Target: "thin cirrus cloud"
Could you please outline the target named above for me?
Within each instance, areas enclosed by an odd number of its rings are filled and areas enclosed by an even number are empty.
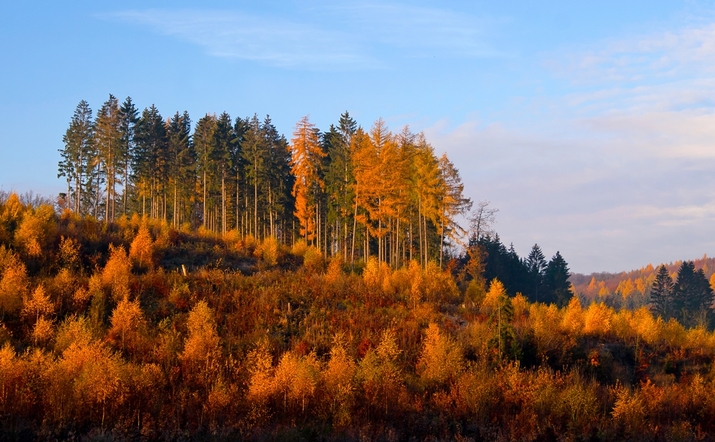
[[[100,18],[145,26],[161,34],[171,36],[204,48],[209,55],[226,58],[246,60],[274,67],[308,69],[380,69],[390,67],[390,60],[397,50],[401,56],[416,57],[431,57],[436,55],[454,57],[502,57],[507,55],[493,49],[486,41],[487,30],[494,27],[495,21],[456,13],[447,10],[392,4],[350,4],[341,6],[329,6],[305,20],[293,19],[289,20],[265,14],[261,15],[230,11],[202,10],[163,10],[157,9],[124,11],[102,14]]]
[[[161,34],[171,36],[202,47],[212,56],[253,61],[268,65],[287,68],[296,67],[343,67],[372,65],[375,61],[363,55],[357,46],[344,33],[321,29],[307,24],[237,12],[218,11],[181,10],[177,11],[151,9],[118,12],[102,15],[101,18],[117,20],[145,26]]]

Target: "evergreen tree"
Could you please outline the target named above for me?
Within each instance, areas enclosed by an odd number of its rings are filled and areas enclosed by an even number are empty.
[[[135,146],[135,127],[138,121],[138,112],[130,97],[127,97],[119,110],[119,128],[121,135],[120,144],[118,152],[118,162],[122,167],[118,170],[123,181],[122,204],[122,214],[128,215],[127,207],[128,201],[131,172],[131,164]]]
[[[656,276],[650,291],[650,300],[653,313],[667,319],[672,316],[672,306],[673,282],[665,266],[661,265],[658,269]]]
[[[526,260],[525,265],[528,271],[529,277],[529,289],[527,295],[531,302],[544,302],[544,292],[543,281],[544,275],[547,265],[545,258],[538,244],[535,244],[532,249]]]
[[[677,278],[672,291],[673,314],[683,325],[692,327],[698,325],[703,325],[708,321],[711,314],[711,309],[713,301],[713,291],[709,284],[702,269],[696,272],[693,261],[684,261],[681,265],[678,271]]]
[[[92,120],[92,111],[87,102],[83,99],[78,105],[71,120],[70,125],[63,137],[65,147],[60,151],[62,159],[59,163],[58,177],[66,177],[68,188],[68,198],[73,195],[74,211],[79,214],[84,214],[88,199],[87,194],[89,181],[88,176],[92,174],[93,160],[95,155],[94,136],[94,124]],[[72,192],[72,183],[74,183],[74,192]]]
[[[190,218],[190,200],[194,192],[196,172],[195,168],[196,160],[191,139],[191,122],[187,111],[181,114],[177,111],[167,124],[167,136],[170,161],[170,181],[173,188],[172,219],[172,226],[177,227]]]
[[[319,133],[315,127],[305,115],[296,125],[291,143],[291,164],[292,172],[296,179],[293,187],[292,194],[295,198],[295,215],[300,224],[300,234],[308,241],[315,241],[318,231],[319,222],[316,218],[317,195],[325,185],[319,176],[321,159],[325,154],[320,145]]]
[[[544,274],[543,283],[545,290],[545,294],[543,302],[548,303],[554,303],[561,307],[565,307],[573,295],[571,284],[569,280],[570,275],[567,263],[558,251],[547,264]]]
[[[118,172],[121,166],[121,152],[122,136],[121,125],[122,125],[120,108],[117,98],[110,94],[108,99],[97,112],[97,117],[95,121],[95,142],[101,167],[101,172],[106,183],[106,195],[104,221],[108,222],[114,219],[115,214],[116,184]]]

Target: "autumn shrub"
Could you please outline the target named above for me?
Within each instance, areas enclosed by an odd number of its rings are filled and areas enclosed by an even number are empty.
[[[26,210],[15,234],[15,243],[29,256],[37,258],[41,256],[43,252],[51,249],[50,245],[54,238],[56,227],[55,213],[53,207],[46,205],[42,205],[33,210]]]
[[[464,366],[464,361],[461,350],[453,339],[440,330],[436,324],[430,323],[426,331],[421,353],[417,365],[417,372],[427,385],[432,385],[441,386],[453,381],[458,377]]]
[[[0,310],[3,316],[6,314],[15,314],[21,309],[23,296],[29,291],[29,280],[25,265],[17,256],[12,255],[5,264],[0,281]]]
[[[140,268],[149,267],[153,267],[153,252],[154,254],[153,241],[147,223],[143,222],[141,225],[136,236],[132,242],[130,247],[129,256]]]
[[[588,308],[584,314],[584,334],[602,336],[611,332],[612,326],[613,310],[603,303],[592,303]]]

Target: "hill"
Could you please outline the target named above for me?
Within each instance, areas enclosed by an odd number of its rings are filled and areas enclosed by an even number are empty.
[[[715,335],[703,327],[687,329],[677,322],[654,317],[647,308],[617,310],[603,303],[583,304],[574,296],[565,307],[530,302],[522,295],[511,297],[497,279],[479,292],[460,268],[413,261],[394,268],[374,257],[351,265],[338,258],[327,260],[318,249],[298,240],[289,246],[270,236],[262,240],[232,232],[222,235],[204,230],[177,229],[160,220],[124,216],[110,223],[64,211],[60,215],[47,205],[24,204],[14,195],[0,205],[0,436],[3,440],[56,439],[168,440],[183,439],[229,440],[393,440],[398,439],[525,440],[582,439],[599,440],[666,440],[703,438],[715,431],[714,373]]]

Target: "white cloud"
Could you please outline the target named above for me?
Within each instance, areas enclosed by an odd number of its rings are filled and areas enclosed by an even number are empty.
[[[157,32],[204,47],[211,56],[246,60],[283,68],[321,69],[373,69],[394,66],[394,52],[400,56],[423,57],[501,57],[506,55],[492,48],[485,40],[497,22],[491,19],[483,19],[442,9],[418,7],[396,4],[353,4],[331,6],[312,11],[303,20],[298,13],[291,21],[274,15],[212,10],[169,10],[157,9],[122,11],[100,15],[102,19],[118,20],[149,27]]]
[[[249,60],[280,67],[299,67],[320,69],[328,67],[373,66],[376,61],[364,55],[360,49],[346,33],[323,29],[312,25],[278,18],[254,15],[239,12],[219,11],[181,10],[176,11],[151,9],[151,10],[117,12],[105,15],[105,17],[147,26],[161,33],[204,47],[211,56]]]

